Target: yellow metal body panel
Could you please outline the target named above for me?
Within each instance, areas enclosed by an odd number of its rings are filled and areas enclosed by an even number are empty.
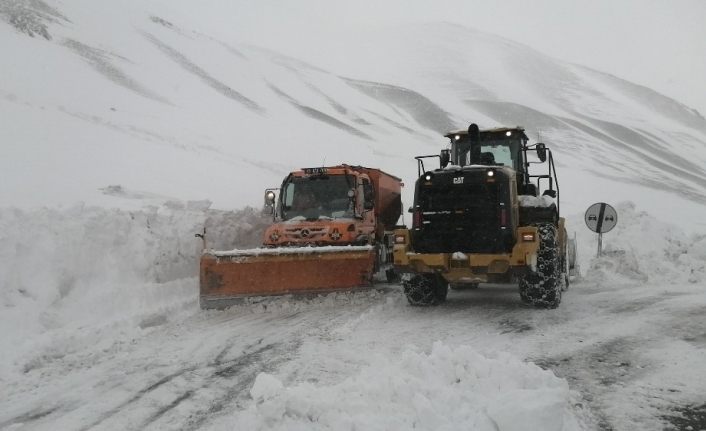
[[[401,272],[410,272],[421,273],[436,272],[442,275],[448,282],[487,282],[489,274],[496,275],[508,274],[509,271],[527,268],[533,268],[536,264],[539,242],[537,228],[532,226],[518,228],[516,234],[517,241],[514,246],[511,253],[496,254],[474,253],[415,253],[411,248],[409,229],[396,229],[394,238],[404,238],[404,242],[396,242],[393,252],[395,268]],[[531,234],[535,238],[531,241],[525,241],[521,238],[527,234]]]

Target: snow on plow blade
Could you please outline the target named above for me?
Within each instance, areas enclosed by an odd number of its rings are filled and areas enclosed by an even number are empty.
[[[200,298],[201,308],[224,308],[236,303],[244,297],[295,294],[325,293],[344,290],[351,290],[371,285],[375,256],[374,248],[370,246],[331,246],[221,251],[205,250],[201,257],[200,270]]]

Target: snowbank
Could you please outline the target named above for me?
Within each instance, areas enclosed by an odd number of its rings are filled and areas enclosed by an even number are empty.
[[[408,349],[397,359],[390,361],[389,357],[375,359],[356,375],[332,386],[320,386],[310,383],[288,386],[271,374],[259,373],[250,391],[253,401],[250,407],[234,417],[222,421],[223,428],[240,429],[301,430],[330,429],[342,430],[349,429],[384,430],[403,429],[436,430],[464,429],[501,431],[524,430],[577,430],[579,426],[570,409],[571,393],[565,380],[556,377],[550,372],[505,354],[489,357],[478,354],[469,346],[451,347],[437,341],[429,354]]]
[[[633,202],[622,202],[615,205],[620,221],[612,231],[603,235],[603,256],[595,259],[597,235],[583,234],[580,246],[590,256],[594,256],[588,268],[586,275],[587,279],[594,282],[637,282],[654,284],[659,283],[663,285],[678,284],[703,284],[706,280],[706,235],[702,234],[687,235],[680,227],[658,220],[646,212],[638,210]]]
[[[132,211],[77,205],[69,208],[26,210],[0,208],[0,345],[0,379],[9,373],[27,371],[64,354],[69,350],[85,347],[82,343],[116,342],[115,337],[130,337],[134,333],[166,322],[180,311],[190,312],[197,310],[198,285],[197,280],[201,241],[193,236],[206,228],[212,243],[230,248],[237,246],[253,246],[266,222],[251,208],[236,213],[211,210],[206,205],[172,202],[168,205]],[[104,340],[99,335],[110,328],[111,336]]]
[[[519,205],[522,207],[536,207],[547,208],[553,205],[556,205],[556,199],[546,195],[538,196],[540,197],[529,195],[518,195]]]

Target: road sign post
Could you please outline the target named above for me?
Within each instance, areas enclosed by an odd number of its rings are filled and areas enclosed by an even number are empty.
[[[589,207],[585,214],[585,221],[588,228],[598,234],[598,246],[597,257],[600,257],[602,253],[602,234],[610,231],[617,225],[618,217],[617,212],[611,205],[602,202],[593,204]]]

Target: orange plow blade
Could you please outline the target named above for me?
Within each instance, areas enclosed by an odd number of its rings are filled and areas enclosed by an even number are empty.
[[[200,302],[202,308],[224,308],[237,303],[245,297],[293,294],[310,294],[349,290],[370,286],[374,269],[375,251],[372,246],[345,246],[343,247],[317,247],[237,250],[224,252],[209,250],[204,251],[200,265]]]

